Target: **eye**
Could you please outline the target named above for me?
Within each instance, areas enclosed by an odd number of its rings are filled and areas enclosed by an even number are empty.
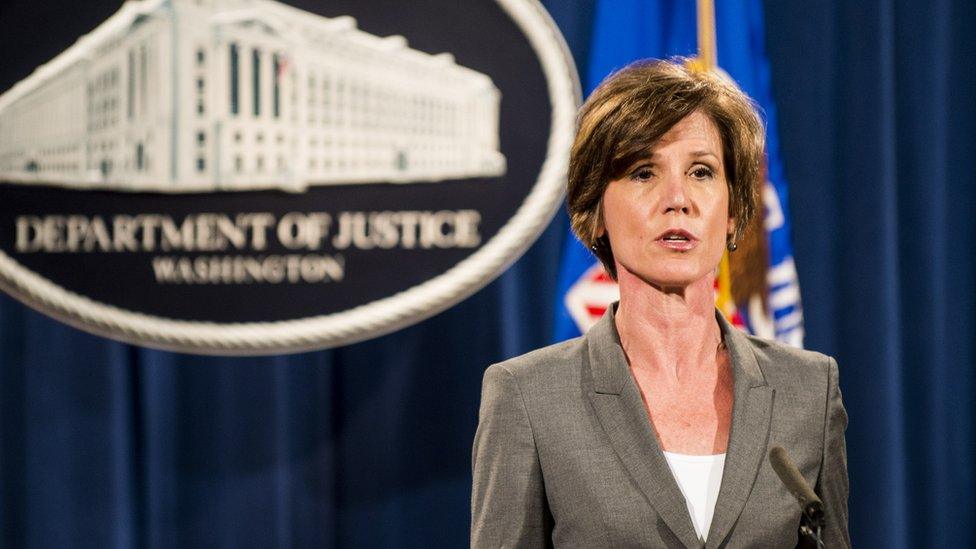
[[[692,168],[691,175],[694,178],[700,180],[705,180],[714,178],[714,173],[713,169],[705,165],[697,165]]]
[[[631,172],[630,179],[637,181],[647,181],[651,179],[654,175],[651,167],[647,166],[641,166]]]

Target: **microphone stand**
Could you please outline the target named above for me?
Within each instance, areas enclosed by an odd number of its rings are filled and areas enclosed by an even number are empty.
[[[800,473],[789,457],[785,449],[779,446],[774,446],[769,453],[769,460],[775,472],[800,505],[801,511],[801,521],[798,531],[800,535],[797,546],[799,548],[825,549],[825,545],[822,536],[822,530],[825,524],[824,507],[822,502]]]
[[[804,519],[799,528],[799,533],[803,536],[797,546],[799,548],[805,548],[810,547],[816,549],[824,549],[825,546],[821,536],[822,526],[818,525],[812,527],[808,524],[806,524],[806,519]]]

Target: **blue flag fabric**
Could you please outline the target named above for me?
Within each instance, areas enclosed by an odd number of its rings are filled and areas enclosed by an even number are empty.
[[[740,311],[750,331],[802,347],[803,327],[799,288],[792,253],[786,183],[780,159],[775,107],[773,103],[769,64],[765,56],[762,5],[760,0],[723,0],[715,5],[718,63],[760,107],[767,129],[768,182],[764,189],[765,225],[769,247],[768,307],[762,316],[749,309]],[[697,51],[696,5],[693,0],[597,0],[591,49],[584,81],[584,89],[588,95],[605,76],[637,59],[695,55]],[[570,232],[564,242],[558,288],[561,297],[557,302],[554,323],[554,340],[559,341],[577,336],[599,315],[614,295],[615,285],[593,268],[597,261]],[[772,317],[764,321],[758,316]]]

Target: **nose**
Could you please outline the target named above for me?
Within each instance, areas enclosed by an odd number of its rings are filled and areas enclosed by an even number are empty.
[[[691,214],[691,209],[690,198],[687,193],[684,178],[679,174],[675,174],[668,177],[665,185],[663,189],[664,193],[662,208],[664,214]]]

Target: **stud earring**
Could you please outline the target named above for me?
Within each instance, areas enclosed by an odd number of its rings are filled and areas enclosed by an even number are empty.
[[[727,244],[727,248],[729,252],[733,252],[737,250],[737,246],[735,242],[731,239]]]
[[[593,245],[590,246],[591,250],[595,253],[606,246],[604,239],[607,237],[604,235],[596,238]]]

